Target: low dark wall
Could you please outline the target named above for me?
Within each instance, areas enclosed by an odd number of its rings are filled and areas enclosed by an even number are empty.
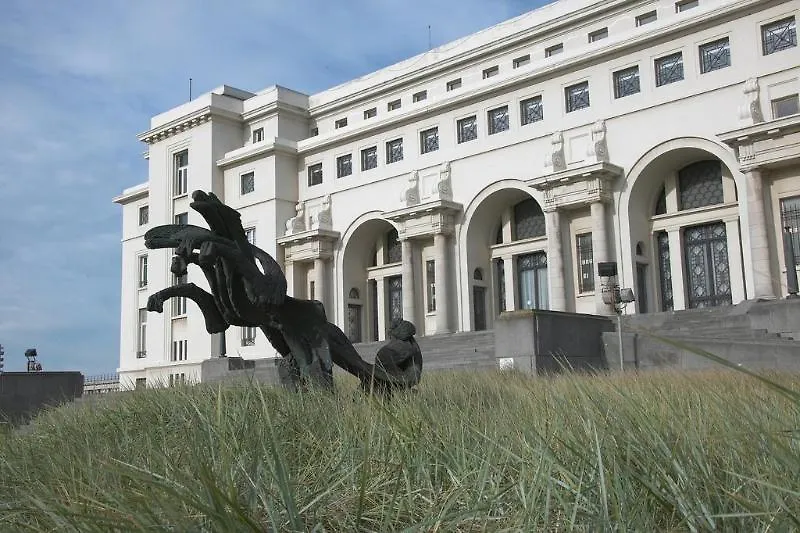
[[[16,424],[25,422],[36,415],[42,409],[49,406],[54,406],[81,397],[83,392],[84,376],[79,372],[40,372],[34,373],[20,372],[0,373],[0,421]]]

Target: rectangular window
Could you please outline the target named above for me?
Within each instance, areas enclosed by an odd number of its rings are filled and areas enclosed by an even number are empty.
[[[477,117],[474,115],[469,117],[464,118],[457,121],[457,143],[462,143],[477,139]]]
[[[352,154],[348,154],[337,157],[336,161],[337,167],[337,178],[340,178],[348,176],[352,174]]]
[[[447,91],[451,91],[459,88],[462,86],[462,82],[461,78],[458,78],[447,82],[446,87]]]
[[[335,121],[335,129],[339,129],[347,126],[347,118],[345,117],[346,118],[342,118]]]
[[[254,130],[253,129],[252,137],[252,141],[253,143],[257,143],[263,141],[264,137],[264,129],[262,128],[258,128]]]
[[[188,340],[178,340],[172,342],[171,361],[184,361],[188,359]]]
[[[365,120],[373,118],[377,116],[377,108],[373,107],[364,111],[364,118]]]
[[[784,97],[775,99],[771,101],[773,116],[776,119],[799,113],[800,111],[799,107],[798,94],[794,94]]]
[[[626,96],[632,95],[640,92],[640,83],[639,70],[638,66],[633,66],[613,73],[614,85],[614,92],[615,98],[622,98]]]
[[[578,282],[579,288],[579,292],[582,293],[594,291],[594,269],[592,245],[592,233],[576,234],[576,254],[578,263],[577,268],[579,277]]]
[[[319,128],[317,127],[312,127],[310,131],[310,136],[313,137],[318,136],[319,134]]]
[[[146,358],[146,348],[147,344],[146,339],[147,317],[148,312],[146,308],[139,309],[138,316],[137,348],[136,358]]]
[[[386,160],[387,164],[398,162],[403,160],[403,145],[402,138],[386,142]]]
[[[796,26],[795,19],[793,16],[764,25],[761,27],[763,55],[767,55],[797,46]]]
[[[244,195],[250,193],[254,191],[254,172],[249,172],[240,176],[240,182],[241,194]]]
[[[564,49],[563,43],[558,43],[558,44],[545,48],[545,57],[551,57],[562,53]]]
[[[143,288],[147,287],[148,281],[148,256],[145,254],[138,256],[138,284],[139,288]]]
[[[543,120],[543,111],[542,98],[540,95],[520,101],[520,110],[521,124],[524,125]]]
[[[589,33],[588,38],[589,43],[591,43],[604,39],[608,37],[608,28],[606,27],[593,32]]]
[[[362,150],[361,153],[361,170],[365,171],[376,168],[378,163],[377,150],[377,146],[373,146]]]
[[[315,300],[315,281],[311,280],[313,281],[309,281],[309,299],[311,300]]]
[[[312,186],[321,184],[323,180],[322,163],[318,163],[308,167],[308,185]]]
[[[139,208],[139,225],[145,225],[149,223],[149,205],[144,205]]]
[[[508,106],[504,106],[487,111],[488,125],[488,131],[489,135],[505,131],[509,129],[509,121]]]
[[[636,25],[637,27],[657,21],[657,13],[655,10],[647,13],[641,14],[643,15],[636,16]]]
[[[685,0],[683,1],[676,2],[675,7],[676,12],[683,12],[693,8],[698,7],[699,3],[699,0]]]
[[[678,52],[656,59],[655,64],[656,85],[661,86],[683,80],[684,79],[683,68],[682,53]]]
[[[255,345],[257,329],[256,327],[241,327],[241,346],[253,346]]]
[[[414,103],[426,100],[427,98],[427,92],[428,91],[424,90],[416,93],[412,95],[412,100]]]
[[[795,261],[795,265],[800,265],[800,196],[787,197],[780,200],[781,222],[781,227],[784,231],[787,227],[791,234],[791,238]]]
[[[493,77],[499,74],[499,66],[493,66],[483,70],[483,79],[487,79],[488,78]]]
[[[588,80],[565,88],[566,113],[590,107],[589,88]]]
[[[435,260],[426,260],[426,285],[427,307],[427,312],[434,312],[436,309],[435,286]]]
[[[176,297],[171,299],[172,305],[172,317],[180,317],[186,315],[187,307],[187,297]],[[187,283],[187,275],[180,276],[176,276],[173,274],[172,281],[173,285],[179,285]]]
[[[421,153],[423,154],[435,151],[439,149],[438,127],[434,127],[423,131],[420,134],[420,145]]]
[[[725,37],[699,46],[699,56],[701,73],[705,73],[727,67],[731,65],[729,38]]]
[[[256,231],[255,227],[247,227],[249,228],[244,228],[244,231],[247,242],[253,245],[257,244],[256,243]]]
[[[526,65],[530,63],[530,54],[526,54],[526,55],[518,57],[513,60],[512,64],[515,69]]]
[[[400,98],[392,101],[390,101],[387,105],[388,112],[389,111],[399,110],[401,107],[401,102]]]
[[[188,150],[182,150],[174,155],[173,176],[173,196],[176,197],[186,195],[188,192]]]
[[[146,378],[136,378],[135,381],[135,389],[142,389],[146,388]]]
[[[182,212],[184,213],[179,213],[175,215],[174,216],[174,224],[179,225],[184,225],[188,224],[188,213],[186,212]]]

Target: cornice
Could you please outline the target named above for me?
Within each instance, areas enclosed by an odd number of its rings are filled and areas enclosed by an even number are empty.
[[[137,135],[137,139],[148,144],[152,144],[205,123],[216,118],[228,119],[237,122],[241,122],[241,115],[236,113],[211,106],[205,106],[205,107],[171,121],[163,125],[144,132]]]
[[[717,136],[726,144],[732,147],[738,147],[745,144],[750,144],[757,140],[773,139],[782,137],[786,135],[800,131],[800,114],[795,114],[783,118],[767,121],[722,133]]]
[[[313,241],[337,241],[340,237],[340,233],[336,231],[321,229],[312,229],[277,238],[277,244],[284,246]]]
[[[225,168],[250,159],[275,153],[282,153],[293,156],[297,156],[297,142],[277,137],[252,144],[227,153],[225,157],[216,161],[216,165],[220,168]]]
[[[146,183],[125,191],[112,199],[113,203],[121,204],[123,205],[149,196],[149,185]]]
[[[599,162],[575,167],[529,180],[527,184],[537,190],[544,191],[557,186],[587,179],[599,178],[609,180],[616,178],[624,174],[624,168],[604,161]]]
[[[309,111],[306,109],[279,101],[272,101],[257,108],[243,113],[241,117],[244,121],[251,121],[280,113],[284,113],[305,119],[309,119]]]
[[[384,217],[389,220],[398,221],[412,219],[424,214],[436,213],[441,212],[454,214],[463,210],[462,204],[447,200],[436,200],[434,201],[417,204],[412,206],[390,211],[384,213]]]

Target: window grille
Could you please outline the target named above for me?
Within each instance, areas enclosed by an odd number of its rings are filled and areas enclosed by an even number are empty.
[[[520,101],[520,106],[521,124],[524,125],[543,120],[543,113],[542,96],[537,96]]]
[[[504,106],[488,111],[489,135],[508,130],[509,128],[509,123],[508,106]]]
[[[361,170],[364,171],[376,168],[378,163],[377,152],[377,146],[372,146],[374,147],[367,148],[361,151]]]
[[[790,17],[761,26],[763,55],[768,55],[783,50],[797,46],[796,25],[794,17]]]
[[[566,105],[566,111],[570,112],[589,107],[590,105],[589,92],[589,81],[570,86],[565,89]]]
[[[661,86],[683,80],[684,76],[682,55],[681,51],[655,60],[656,85]]]
[[[614,88],[615,98],[620,98],[641,92],[640,91],[640,83],[639,70],[638,65],[615,72],[614,75]]]
[[[790,197],[780,200],[781,218],[781,230],[785,232],[787,227],[791,235],[792,246],[794,251],[795,265],[800,265],[800,196]]]
[[[248,173],[241,175],[241,194],[244,195],[250,193],[254,191],[254,172],[248,172]]]
[[[719,160],[708,160],[694,163],[683,168],[678,173],[680,205],[682,210],[702,207],[710,205],[722,204],[724,202],[721,166]]]
[[[593,260],[592,237],[592,233],[576,234],[576,250],[577,254],[579,279],[578,278],[579,292],[592,292],[595,288],[594,279],[594,265]]]
[[[139,208],[139,225],[145,225],[149,223],[149,206],[146,205]]]
[[[311,186],[321,184],[323,180],[322,163],[318,163],[308,167],[308,185]]]
[[[458,144],[477,139],[477,117],[473,115],[473,116],[458,120],[457,123],[457,130]]]
[[[420,134],[420,139],[421,153],[427,153],[435,151],[439,149],[438,127],[434,127],[423,131]]]
[[[337,178],[340,178],[348,176],[352,174],[352,154],[347,154],[337,158]]]
[[[518,240],[543,236],[545,235],[545,217],[541,208],[534,198],[530,198],[519,203],[514,206],[514,239]]]
[[[403,158],[403,145],[402,138],[390,141],[386,143],[386,150],[387,164],[401,161]]]
[[[705,73],[727,67],[731,65],[729,38],[726,37],[715,41],[701,45],[699,50],[701,73]]]
[[[426,263],[427,308],[427,312],[434,312],[436,309],[435,280],[435,260],[428,260]]]
[[[386,263],[389,264],[402,262],[402,246],[396,229],[392,229],[387,233],[386,244]]]

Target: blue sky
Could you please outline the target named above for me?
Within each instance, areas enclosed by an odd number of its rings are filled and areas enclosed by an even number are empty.
[[[5,347],[6,371],[24,370],[26,347],[37,347],[44,370],[79,370],[89,375],[116,371],[119,355],[120,207],[110,201],[125,188],[147,180],[147,163],[141,156],[146,147],[135,136],[148,128],[150,117],[184,102],[188,95],[188,78],[193,78],[195,96],[224,83],[255,92],[275,83],[307,93],[317,92],[427,50],[429,24],[434,47],[549,3],[544,0],[249,0],[199,2],[190,0],[4,0],[0,28],[0,343]]]

